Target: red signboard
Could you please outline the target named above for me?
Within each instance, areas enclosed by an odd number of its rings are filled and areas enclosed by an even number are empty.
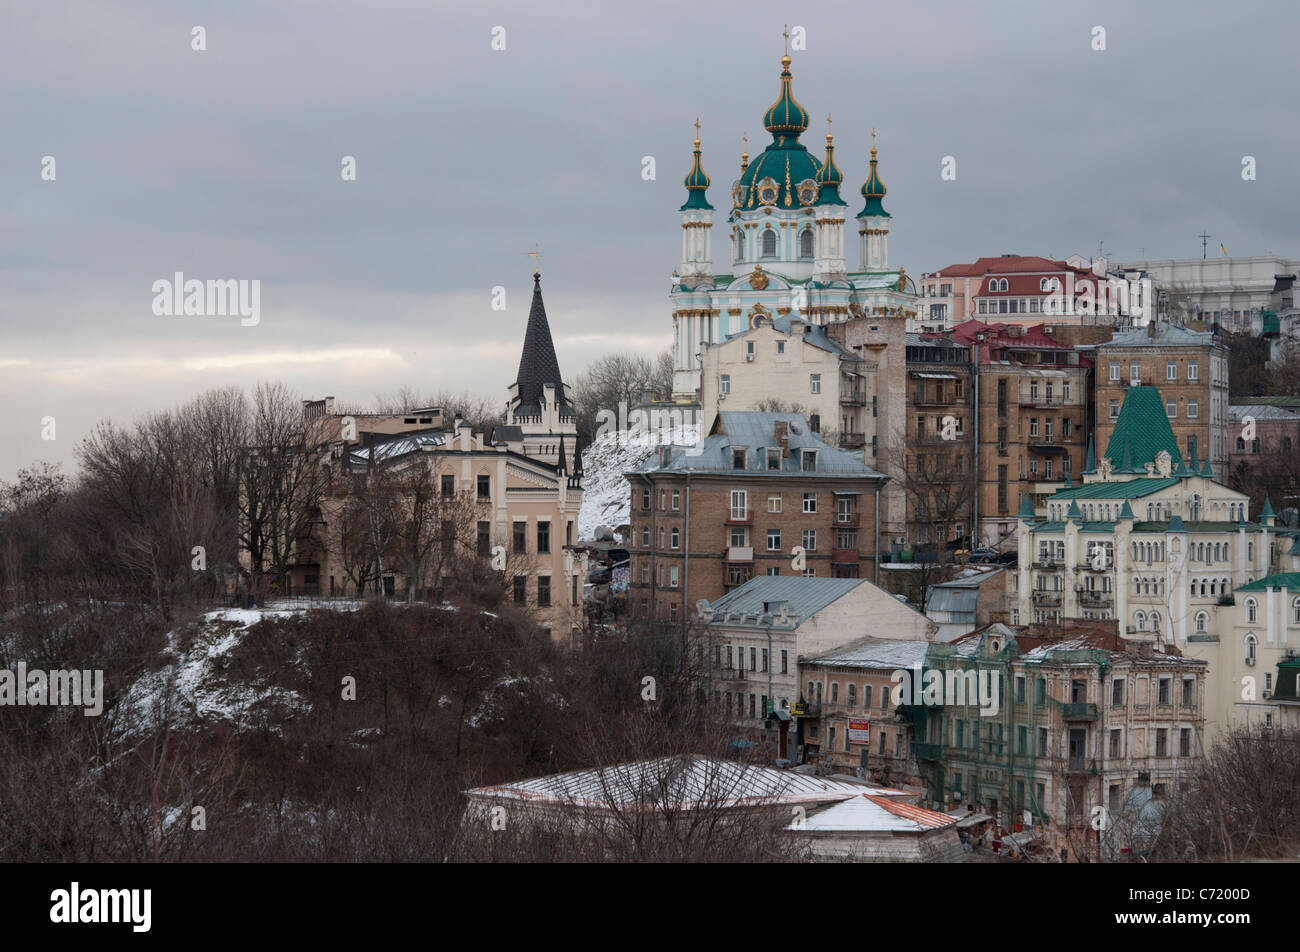
[[[870,724],[868,720],[862,720],[850,719],[848,722],[848,740],[851,745],[855,744],[860,745],[869,745],[870,741]]]

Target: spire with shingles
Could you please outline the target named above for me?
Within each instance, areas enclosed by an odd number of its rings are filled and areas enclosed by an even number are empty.
[[[540,415],[544,394],[544,384],[554,384],[556,401],[563,407],[568,404],[562,381],[540,287],[540,272],[535,271],[533,294],[517,377],[519,405],[513,410],[517,416]]]

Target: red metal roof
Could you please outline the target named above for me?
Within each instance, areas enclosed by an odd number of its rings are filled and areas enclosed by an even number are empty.
[[[864,795],[867,799],[893,814],[927,827],[936,829],[954,825],[956,821],[945,814],[914,805],[898,802],[885,797],[873,795]]]

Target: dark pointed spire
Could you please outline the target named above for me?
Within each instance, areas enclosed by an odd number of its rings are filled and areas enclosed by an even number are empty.
[[[557,472],[564,475],[568,474],[564,436],[561,432],[559,445],[558,449],[559,453],[559,457],[557,467]]]
[[[1118,470],[1123,473],[1129,473],[1133,471],[1133,460],[1130,440],[1126,438],[1124,442],[1122,459]]]
[[[1083,475],[1091,475],[1096,473],[1097,467],[1095,451],[1094,438],[1091,433],[1089,437]]]
[[[533,294],[517,378],[519,404],[514,411],[516,415],[540,415],[545,384],[554,384],[556,401],[563,407],[568,403],[562,381],[540,287],[540,272],[535,271]]]

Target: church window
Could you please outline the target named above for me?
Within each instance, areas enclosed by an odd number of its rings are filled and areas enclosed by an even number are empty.
[[[774,257],[777,252],[777,237],[775,231],[769,228],[762,233],[762,253],[763,257]]]
[[[800,258],[807,258],[813,257],[814,252],[813,243],[813,233],[811,229],[805,229],[800,235]]]

